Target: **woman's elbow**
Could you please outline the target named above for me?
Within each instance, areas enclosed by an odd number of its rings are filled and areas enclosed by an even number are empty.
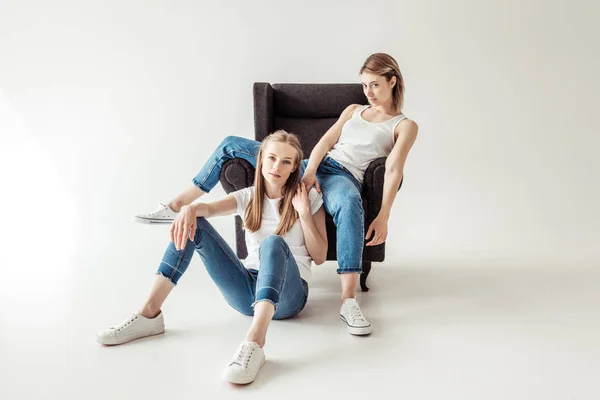
[[[327,254],[327,250],[328,246],[327,243],[323,243],[325,244],[320,248],[324,249],[324,251],[320,251],[313,259],[316,265],[320,265],[324,263],[326,260]]]
[[[320,256],[316,258],[313,258],[313,262],[317,265],[319,265],[323,264],[326,260],[326,256]]]

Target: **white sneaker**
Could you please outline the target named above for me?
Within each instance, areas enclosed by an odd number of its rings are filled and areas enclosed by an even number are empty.
[[[99,343],[107,345],[118,345],[140,338],[164,333],[165,329],[162,311],[157,317],[150,319],[143,316],[136,312],[130,317],[117,326],[105,330],[98,333],[96,338]]]
[[[229,382],[239,384],[247,384],[253,382],[260,369],[264,365],[265,359],[264,351],[257,343],[245,341],[240,344],[240,345],[232,360],[225,369],[223,373],[223,379]]]
[[[349,333],[353,335],[367,335],[371,333],[371,325],[363,315],[360,309],[358,302],[353,298],[349,298],[342,304],[340,312],[340,318],[347,326]]]
[[[134,216],[134,220],[137,222],[149,224],[154,223],[171,223],[177,215],[178,213],[174,211],[167,205],[161,203],[156,210],[152,212],[144,214],[139,214]]]

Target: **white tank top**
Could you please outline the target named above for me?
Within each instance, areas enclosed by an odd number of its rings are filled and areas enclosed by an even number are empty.
[[[406,118],[403,113],[386,121],[377,123],[365,121],[362,116],[362,112],[371,106],[362,106],[355,110],[350,119],[343,125],[341,135],[338,141],[328,153],[328,155],[350,171],[355,178],[362,184],[365,170],[373,160],[382,157],[387,157],[391,152],[394,145],[394,132],[398,124]]]

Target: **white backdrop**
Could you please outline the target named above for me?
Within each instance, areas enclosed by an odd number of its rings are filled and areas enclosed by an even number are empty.
[[[599,5],[574,1],[485,2],[465,0],[459,2],[357,1],[250,2],[142,1],[0,1],[0,115],[3,225],[2,240],[8,259],[2,269],[25,260],[40,267],[23,272],[41,279],[67,277],[70,269],[95,264],[113,271],[136,259],[156,263],[165,245],[167,228],[135,225],[130,216],[139,211],[148,211],[186,186],[214,147],[228,134],[253,137],[252,82],[358,82],[358,70],[368,55],[378,51],[391,53],[401,66],[407,86],[405,114],[418,122],[421,131],[405,168],[405,182],[392,211],[386,263],[401,265],[405,263],[529,265],[597,265],[600,258],[600,239],[599,134],[595,118],[600,60],[594,24]],[[215,223],[232,244],[234,240],[232,219],[219,219]],[[47,258],[64,259],[64,269],[42,270]],[[209,198],[224,194],[220,186]]]

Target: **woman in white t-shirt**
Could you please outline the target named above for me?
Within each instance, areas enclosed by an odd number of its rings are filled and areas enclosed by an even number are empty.
[[[312,261],[321,265],[326,259],[327,239],[322,195],[314,189],[308,191],[305,185],[299,183],[302,158],[302,151],[296,136],[283,131],[277,131],[264,139],[258,153],[254,186],[230,194],[221,200],[210,203],[195,203],[182,207],[171,227],[171,240],[157,272],[157,278],[148,299],[142,308],[120,324],[99,333],[96,338],[100,343],[110,345],[121,344],[139,338],[164,333],[164,325],[161,307],[166,298],[186,270],[195,250],[199,254],[209,274],[228,303],[240,313],[253,316],[252,325],[222,375],[229,382],[243,384],[252,382],[265,360],[263,348],[270,320],[289,318],[299,313],[306,305]],[[236,213],[244,219],[248,252],[248,257],[244,265],[225,241],[205,218]]]

